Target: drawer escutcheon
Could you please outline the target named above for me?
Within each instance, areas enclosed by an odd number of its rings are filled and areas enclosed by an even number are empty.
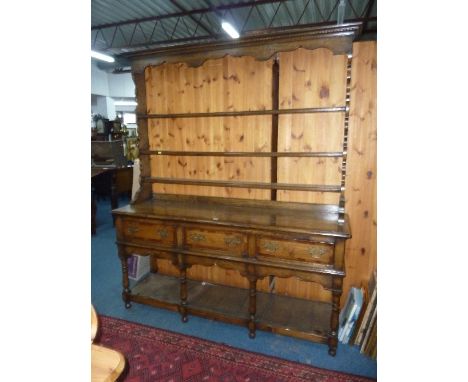
[[[127,232],[130,234],[133,234],[139,231],[139,228],[135,226],[130,226],[127,228]]]
[[[279,245],[273,242],[270,242],[268,241],[264,243],[263,246],[265,249],[271,252],[275,252],[279,247]]]
[[[308,251],[311,256],[315,258],[320,258],[327,253],[326,249],[317,247],[310,247]]]
[[[168,233],[167,229],[161,229],[157,230],[157,232],[162,239],[166,238],[168,237]]]
[[[202,234],[197,233],[193,233],[189,235],[189,237],[190,239],[197,242],[206,241],[206,236]]]
[[[240,238],[237,236],[227,236],[224,241],[227,246],[237,246],[241,244],[242,242],[241,238]]]

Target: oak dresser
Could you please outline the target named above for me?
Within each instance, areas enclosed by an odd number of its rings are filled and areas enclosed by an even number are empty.
[[[245,325],[251,339],[259,329],[328,344],[330,356],[336,354],[340,300],[345,269],[345,241],[352,236],[344,206],[352,42],[361,24],[348,24],[244,39],[237,43],[209,44],[195,48],[172,48],[150,54],[135,54],[130,58],[137,91],[141,190],[130,205],[114,210],[118,252],[122,267],[123,299],[127,308],[134,302],[178,311],[184,323],[192,315]],[[310,130],[316,125],[327,130],[329,124],[340,125],[339,146],[332,151],[315,150],[316,142],[298,133],[288,123],[307,125],[310,115]],[[275,280],[290,278],[320,285],[330,298],[323,299],[303,298],[284,293],[275,293]],[[290,62],[297,48],[317,52],[314,58],[321,66],[326,59],[338,68],[334,76],[327,75],[314,84],[313,70],[303,69]],[[245,288],[187,276],[190,268],[199,266],[214,267],[237,272],[247,283]],[[153,257],[151,274],[131,286],[128,276],[128,257],[134,254]],[[178,274],[169,274],[158,268],[159,261],[172,264]],[[321,171],[324,184],[315,184],[308,177]],[[282,141],[283,130],[289,128],[287,143],[298,141],[298,148]],[[295,193],[318,195],[316,200],[301,196],[294,202]],[[295,80],[288,80],[287,64],[291,67]],[[305,95],[302,101],[298,88],[299,80]],[[192,105],[187,102],[188,93],[195,97]],[[316,169],[300,163],[317,164]],[[266,282],[267,287],[258,288],[260,282]],[[328,194],[332,194],[334,202],[328,202]],[[256,61],[241,58],[251,55]],[[180,74],[172,78],[169,71]],[[316,96],[318,104],[309,100]],[[242,128],[242,121],[251,126]],[[232,92],[240,95],[232,99]],[[154,71],[161,64],[163,69]]]

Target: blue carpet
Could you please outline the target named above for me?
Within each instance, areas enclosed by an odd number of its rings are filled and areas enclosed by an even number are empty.
[[[257,331],[257,337],[253,340],[249,338],[247,329],[243,327],[190,316],[188,323],[183,324],[178,313],[133,303],[131,309],[125,309],[124,304],[121,298],[122,284],[121,270],[115,243],[115,232],[112,222],[110,200],[102,200],[98,202],[97,219],[97,234],[92,237],[91,286],[92,302],[98,313],[106,315],[206,339],[243,349],[274,356],[318,367],[359,375],[376,378],[377,368],[376,361],[361,354],[357,347],[339,344],[336,357],[329,356],[327,346],[289,337],[261,331]],[[128,204],[128,199],[120,199],[120,205]]]

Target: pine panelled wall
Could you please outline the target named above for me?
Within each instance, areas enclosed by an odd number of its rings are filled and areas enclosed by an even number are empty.
[[[349,216],[352,233],[352,238],[346,242],[346,267],[347,275],[344,280],[344,291],[342,295],[346,296],[351,285],[358,287],[362,284],[366,285],[377,263],[377,166],[376,160],[377,152],[377,44],[374,40],[373,41],[353,43],[353,57],[349,136],[347,189],[346,190],[346,209]],[[344,304],[343,298],[340,303]]]
[[[336,113],[282,114],[278,116],[277,137],[274,137],[272,115],[215,117],[148,119],[149,150],[180,151],[270,152],[276,138],[278,152],[339,152],[343,150],[344,112]],[[346,190],[346,211],[349,215],[353,238],[346,243],[346,273],[343,296],[347,295],[350,286],[359,286],[367,281],[376,262],[376,42],[360,42],[353,44],[351,95]],[[227,57],[209,60],[197,67],[190,67],[182,62],[147,67],[145,71],[147,112],[160,114],[258,110],[272,110],[273,73],[274,57],[262,62],[251,57]],[[346,102],[346,85],[347,55],[337,55],[325,48],[310,50],[300,48],[293,51],[278,53],[279,71],[279,109],[288,109],[343,106]],[[272,159],[267,157],[152,156],[150,160],[151,176],[203,180],[230,180],[260,182],[272,182]],[[313,184],[340,185],[342,157],[279,157],[277,163],[277,183]],[[153,193],[227,197],[265,200],[271,200],[272,190],[168,184],[152,184]],[[258,281],[258,290],[298,297],[330,301],[331,293],[317,284],[290,278],[270,277]],[[248,288],[248,280],[232,270],[194,265],[187,272],[189,278],[227,285]],[[277,190],[276,201],[339,204],[339,194],[303,191]],[[178,276],[180,271],[167,260],[153,259],[153,266],[158,268],[159,273]]]

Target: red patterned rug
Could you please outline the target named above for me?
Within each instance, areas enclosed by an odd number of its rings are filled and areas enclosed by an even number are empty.
[[[310,381],[317,382],[367,382],[371,379],[313,367],[273,357],[250,352],[219,344],[210,341],[105,316],[99,316],[99,334],[96,342],[104,346],[120,351],[126,357],[127,365],[123,380],[127,382],[159,381],[170,382],[188,381],[213,382],[277,382],[281,381],[296,382]]]

